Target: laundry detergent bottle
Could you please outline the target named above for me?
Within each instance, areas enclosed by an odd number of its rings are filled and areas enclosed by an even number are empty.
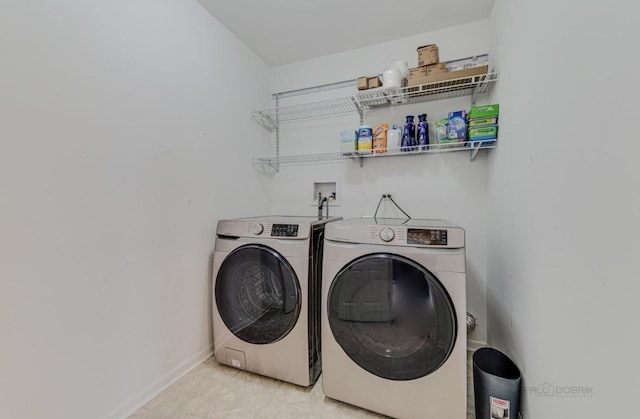
[[[429,139],[428,128],[428,124],[426,120],[428,114],[422,114],[418,116],[419,120],[417,128],[417,138],[420,150],[428,150]]]
[[[406,121],[403,132],[401,151],[411,151],[416,144],[416,129],[414,121],[414,116],[413,115],[406,116]]]

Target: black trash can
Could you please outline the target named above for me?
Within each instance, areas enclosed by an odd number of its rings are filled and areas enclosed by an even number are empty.
[[[482,348],[475,351],[473,355],[473,373],[475,404],[476,419],[517,419],[519,410],[521,375],[517,366],[504,353],[492,348]]]

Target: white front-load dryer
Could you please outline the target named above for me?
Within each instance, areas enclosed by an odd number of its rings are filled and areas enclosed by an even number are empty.
[[[315,382],[321,370],[320,341],[320,323],[321,277],[324,229],[327,222],[340,219],[336,218],[319,220],[313,217],[268,216],[218,221],[213,262],[213,302],[212,306],[214,357],[219,363],[304,386],[309,386]]]
[[[464,229],[444,220],[409,220],[358,218],[329,224],[326,229],[322,294],[322,332],[323,392],[329,397],[397,418],[459,419],[466,417],[466,290]]]

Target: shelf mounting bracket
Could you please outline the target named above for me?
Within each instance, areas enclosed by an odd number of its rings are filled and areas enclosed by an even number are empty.
[[[364,112],[362,106],[356,97],[354,96],[352,99],[353,104],[357,111],[359,115],[359,119],[360,125],[363,125],[364,123]]]
[[[475,141],[470,143],[471,150],[470,151],[470,161],[475,161],[475,159],[480,149],[480,147],[482,143],[482,141]]]

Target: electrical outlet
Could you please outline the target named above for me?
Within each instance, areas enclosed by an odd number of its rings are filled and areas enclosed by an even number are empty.
[[[399,218],[403,217],[403,213],[399,210],[394,202],[398,203],[398,198],[396,192],[392,190],[384,189],[380,189],[377,195],[377,199],[379,203],[376,209],[377,216],[381,218]]]

